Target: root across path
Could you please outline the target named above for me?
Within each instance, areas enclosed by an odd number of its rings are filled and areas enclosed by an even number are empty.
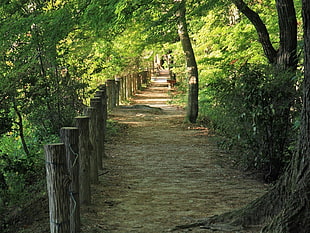
[[[104,169],[100,178],[100,184],[92,187],[92,205],[82,207],[82,232],[108,232],[123,233],[130,232],[153,233],[169,232],[174,226],[191,223],[196,220],[223,213],[243,206],[266,191],[266,186],[248,177],[231,166],[232,161],[229,154],[219,151],[207,128],[184,124],[184,110],[175,106],[169,105],[169,88],[161,84],[155,84],[145,90],[137,93],[131,106],[121,106],[111,112],[110,118],[126,126],[126,133],[109,141],[106,147],[106,153],[108,158],[104,160]],[[214,232],[209,229],[194,228],[175,232]],[[242,232],[234,229],[229,232]]]

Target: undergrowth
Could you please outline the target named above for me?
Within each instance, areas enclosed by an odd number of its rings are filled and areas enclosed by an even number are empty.
[[[0,232],[14,232],[16,222],[18,222],[25,208],[29,209],[29,206],[38,201],[42,202],[42,198],[47,199],[45,171],[45,165],[43,145],[51,143],[59,142],[58,135],[52,135],[43,140],[39,140],[29,132],[27,135],[27,140],[30,150],[30,157],[27,157],[24,152],[19,137],[16,133],[13,132],[5,134],[0,138]],[[121,134],[126,130],[127,126],[112,120],[108,120],[106,130],[106,140],[109,141]]]

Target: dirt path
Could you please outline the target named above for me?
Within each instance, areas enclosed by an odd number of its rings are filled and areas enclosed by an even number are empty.
[[[199,219],[221,213],[242,206],[263,193],[266,188],[261,184],[245,177],[242,173],[230,168],[228,155],[219,151],[208,135],[208,129],[189,127],[183,123],[184,111],[176,107],[167,105],[168,96],[166,87],[154,86],[138,94],[135,99],[135,107],[124,108],[113,111],[111,117],[119,122],[128,125],[127,134],[105,145],[108,158],[105,162],[104,175],[100,176],[100,185],[93,187],[93,205],[83,208],[82,214],[83,232],[111,232],[124,233],[128,232],[155,233],[165,232],[177,225],[187,223],[194,219]],[[190,232],[209,232],[208,230],[194,229]],[[157,108],[150,108],[140,105],[148,105]],[[227,165],[222,161],[226,161]]]

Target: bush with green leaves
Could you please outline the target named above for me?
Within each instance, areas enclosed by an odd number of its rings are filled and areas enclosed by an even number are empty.
[[[29,126],[29,122],[26,122],[25,133],[25,138],[29,150],[29,154],[25,153],[18,131],[13,128],[11,132],[4,134],[0,137],[0,189],[1,197],[0,206],[18,204],[22,202],[31,192],[36,191],[37,182],[42,180],[44,176],[43,144],[57,141],[59,140],[55,135],[51,135],[43,141],[34,134],[35,131]]]
[[[288,84],[293,82],[297,85],[298,78],[295,74],[289,73],[278,73],[274,70],[263,66],[244,65],[239,70],[227,70],[226,76],[222,74],[210,81],[207,88],[204,90],[207,94],[200,101],[204,114],[208,118],[208,122],[212,122],[212,127],[230,140],[229,146],[234,144],[245,153],[242,159],[242,161],[246,167],[253,169],[257,169],[264,172],[267,179],[273,180],[277,178],[291,157],[292,152],[290,148],[297,136],[294,130],[294,124],[298,119],[298,98],[299,94],[298,89],[292,90]],[[291,116],[290,121],[283,121],[287,113]]]

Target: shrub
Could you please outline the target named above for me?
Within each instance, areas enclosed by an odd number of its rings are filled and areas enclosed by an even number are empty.
[[[238,70],[229,71],[227,76],[220,76],[211,80],[207,87],[203,92],[204,94],[200,102],[203,112],[203,116],[207,118],[213,128],[222,134],[230,140],[229,145],[235,144],[244,154],[242,160],[243,164],[248,168],[261,170],[265,172],[266,179],[273,180],[277,178],[282,171],[291,156],[291,146],[296,136],[293,125],[297,120],[298,106],[296,101],[298,98],[298,92],[296,88],[297,79],[295,74],[287,73],[277,73],[273,70],[264,66],[256,66],[244,65]]]

